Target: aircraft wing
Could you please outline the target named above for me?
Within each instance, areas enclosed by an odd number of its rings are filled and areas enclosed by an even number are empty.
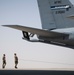
[[[3,25],[3,26],[12,28],[16,29],[27,32],[41,36],[52,38],[56,38],[69,36],[67,35],[69,34],[55,32],[51,31],[50,31],[39,29],[29,27],[17,25]]]

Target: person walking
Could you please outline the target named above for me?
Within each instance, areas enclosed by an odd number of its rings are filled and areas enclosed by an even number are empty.
[[[3,61],[2,68],[5,68],[6,64],[6,55],[4,53],[2,59]]]
[[[14,53],[15,65],[16,70],[17,68],[18,62],[18,58],[16,54],[17,53]]]

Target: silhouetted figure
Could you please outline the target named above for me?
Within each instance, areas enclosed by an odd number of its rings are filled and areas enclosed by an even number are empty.
[[[3,56],[2,60],[3,60],[2,68],[5,68],[6,64],[6,57],[4,53]]]
[[[16,54],[17,53],[14,53],[15,65],[16,70],[17,68],[18,62],[18,58]]]

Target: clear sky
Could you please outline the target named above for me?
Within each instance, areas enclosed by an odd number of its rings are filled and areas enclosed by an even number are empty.
[[[69,48],[61,47],[49,44],[38,43],[36,42],[37,43],[28,42],[24,40],[22,40],[22,32],[14,29],[2,27],[1,25],[12,24],[17,24],[26,26],[31,27],[37,28],[41,28],[41,22],[38,8],[37,1],[38,0],[0,0],[0,68],[2,68],[2,56],[5,52],[6,56],[7,62],[6,68],[14,68],[14,53],[18,53],[17,54],[19,58],[19,63],[18,67],[21,69],[22,68],[26,69],[28,68],[32,69],[30,68],[40,68],[38,69],[42,68],[44,69],[55,68],[74,68],[74,50]],[[72,3],[74,3],[74,0],[71,0]]]

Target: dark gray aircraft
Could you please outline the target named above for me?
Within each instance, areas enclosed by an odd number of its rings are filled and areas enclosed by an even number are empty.
[[[53,44],[58,45],[65,46],[67,47],[74,48],[74,18],[73,20],[74,16],[74,8],[72,4],[69,0],[37,0],[40,13],[41,20],[42,24],[42,29],[38,29],[24,26],[18,25],[3,25],[3,26],[12,28],[17,29],[22,31],[23,35],[23,39],[24,39],[31,42],[38,42],[36,41],[40,42]],[[34,37],[34,35],[36,35],[38,39],[36,40],[32,40],[29,38]]]

